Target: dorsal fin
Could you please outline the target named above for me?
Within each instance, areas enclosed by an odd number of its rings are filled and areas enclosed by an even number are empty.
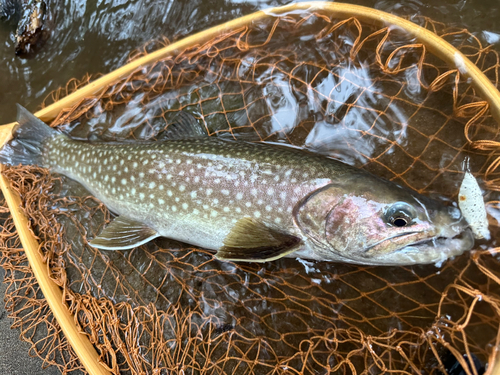
[[[174,123],[168,126],[166,133],[167,138],[172,140],[185,139],[203,138],[208,136],[206,128],[196,120],[194,116],[189,113],[184,111],[180,111],[174,119]]]
[[[140,222],[120,216],[118,216],[96,237],[88,243],[92,246],[100,249],[111,250],[121,250],[130,249],[141,245],[159,236],[155,230]]]
[[[287,233],[279,231],[251,218],[246,217],[239,220],[224,240],[224,246],[219,249],[216,255],[217,259],[252,262],[264,262],[278,259],[297,250],[302,239]]]

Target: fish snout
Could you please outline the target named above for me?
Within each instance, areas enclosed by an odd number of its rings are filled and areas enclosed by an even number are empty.
[[[439,237],[452,238],[457,236],[469,228],[469,225],[458,208],[450,206],[438,211],[437,211],[432,219],[433,224],[437,230],[437,234]]]
[[[463,221],[463,217],[461,212],[459,208],[451,206],[447,207],[448,211],[448,215],[454,220],[458,221],[462,219]]]

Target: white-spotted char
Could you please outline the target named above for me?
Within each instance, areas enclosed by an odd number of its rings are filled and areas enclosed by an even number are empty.
[[[13,140],[0,151],[0,161],[11,165],[24,164],[37,164],[67,176],[81,183],[118,216],[101,234],[89,243],[95,247],[115,250],[131,248],[161,236],[217,251],[218,258],[240,261],[268,261],[285,256],[366,264],[407,264],[439,262],[471,248],[473,244],[468,226],[457,208],[444,206],[433,200],[335,160],[291,147],[260,143],[252,143],[208,136],[203,126],[199,125],[191,115],[181,112],[178,123],[169,128],[169,141],[142,143],[93,143],[77,141],[52,129],[20,107],[17,126]]]

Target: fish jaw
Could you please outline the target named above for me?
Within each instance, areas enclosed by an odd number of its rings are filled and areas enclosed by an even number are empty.
[[[383,256],[363,262],[365,264],[382,265],[403,265],[426,264],[430,264],[434,263],[438,266],[443,262],[450,258],[461,255],[466,251],[471,250],[474,245],[474,238],[471,230],[468,228],[455,237],[436,237],[409,245],[401,249],[386,257]]]
[[[455,237],[434,237],[425,239],[403,247],[387,254],[381,253],[376,256],[366,255],[357,255],[353,254],[348,257],[326,246],[318,246],[317,241],[312,241],[308,238],[303,238],[303,246],[297,251],[289,256],[294,257],[308,259],[312,259],[320,261],[330,261],[364,265],[387,266],[403,266],[421,264],[436,264],[437,267],[443,262],[450,258],[461,255],[465,252],[471,250],[474,245],[474,238],[471,230],[467,228]],[[385,246],[382,242],[380,245]]]

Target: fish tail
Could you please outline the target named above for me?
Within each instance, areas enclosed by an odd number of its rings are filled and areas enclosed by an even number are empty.
[[[18,112],[17,119],[18,125],[12,130],[12,138],[0,151],[0,163],[10,165],[33,165],[44,166],[44,160],[43,153],[47,143],[52,138],[61,134],[50,127],[32,114],[21,105],[17,104]]]

